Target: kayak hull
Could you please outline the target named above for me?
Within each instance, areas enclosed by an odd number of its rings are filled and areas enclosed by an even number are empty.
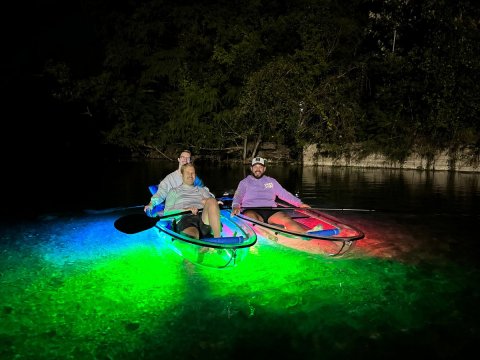
[[[221,210],[220,215],[222,230],[220,238],[211,238],[195,239],[181,233],[175,232],[175,223],[178,222],[181,216],[174,216],[159,220],[156,225],[161,239],[176,253],[193,263],[207,267],[218,268],[223,268],[234,267],[241,263],[247,256],[251,247],[257,242],[257,235],[249,225],[240,219],[235,217],[231,218],[229,210]]]
[[[365,234],[360,230],[354,226],[348,225],[331,216],[314,209],[304,208],[293,208],[283,209],[279,206],[278,210],[286,212],[291,218],[308,229],[306,234],[287,230],[280,225],[270,224],[253,219],[241,214],[236,216],[250,225],[259,236],[279,244],[302,251],[330,256],[340,256],[345,254],[354,247],[357,241],[364,238]],[[321,230],[313,231],[314,227],[320,227]]]

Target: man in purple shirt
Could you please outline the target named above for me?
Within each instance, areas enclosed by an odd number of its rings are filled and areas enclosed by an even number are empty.
[[[252,160],[251,169],[252,174],[241,180],[235,192],[232,203],[232,216],[241,213],[256,220],[271,224],[283,225],[287,230],[299,232],[305,232],[307,228],[291,219],[285,212],[274,209],[278,205],[275,201],[276,197],[291,204],[296,207],[309,208],[310,206],[304,203],[281,186],[274,178],[264,175],[266,170],[265,159],[260,157],[256,157]],[[270,207],[273,209],[248,209],[242,212],[242,208],[251,208],[254,207]]]

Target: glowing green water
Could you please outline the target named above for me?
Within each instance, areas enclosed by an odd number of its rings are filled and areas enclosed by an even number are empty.
[[[5,359],[198,359],[263,358],[395,358],[423,354],[431,358],[458,358],[474,347],[479,336],[478,311],[480,273],[474,263],[435,258],[419,261],[408,261],[408,256],[390,256],[388,251],[377,251],[392,239],[390,234],[382,238],[375,233],[345,258],[333,259],[305,253],[260,239],[246,259],[237,268],[220,270],[196,266],[184,260],[159,242],[154,229],[131,235],[123,234],[114,229],[113,222],[120,214],[112,214],[53,218],[2,227],[0,243],[0,358]],[[409,242],[396,233],[398,244],[407,246]],[[367,230],[373,225],[373,220],[363,222]],[[406,249],[404,255],[414,250]]]

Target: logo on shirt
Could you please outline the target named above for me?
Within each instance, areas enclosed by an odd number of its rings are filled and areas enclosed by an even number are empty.
[[[271,183],[265,183],[264,185],[266,189],[271,188],[273,188],[273,183],[269,182]]]

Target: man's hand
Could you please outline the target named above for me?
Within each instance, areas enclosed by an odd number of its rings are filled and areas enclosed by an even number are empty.
[[[194,207],[190,207],[185,210],[190,211],[191,211],[193,215],[197,215],[199,210],[198,208]]]
[[[302,203],[299,207],[302,208],[311,208],[311,206],[307,204]]]
[[[240,214],[241,210],[241,207],[240,206],[236,206],[232,208],[231,215],[232,217],[236,215]]]

